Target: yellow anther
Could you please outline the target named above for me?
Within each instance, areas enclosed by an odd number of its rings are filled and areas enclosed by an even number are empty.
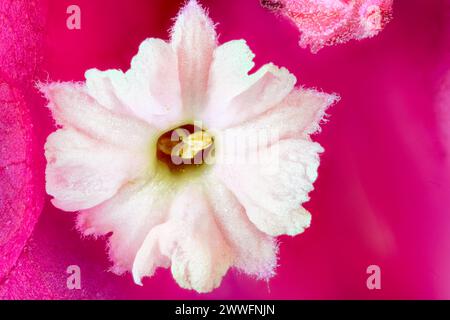
[[[201,151],[205,150],[210,147],[213,143],[213,138],[208,132],[204,131],[197,131],[187,136],[181,136],[182,145],[179,151],[179,156],[184,159],[192,159]]]
[[[173,156],[178,157],[184,159],[194,159],[196,155],[200,152],[209,148],[214,142],[213,136],[206,131],[198,130],[191,134],[187,129],[183,128],[178,128],[173,130],[171,136],[167,135],[162,137],[158,140],[158,149],[164,154],[168,156]]]

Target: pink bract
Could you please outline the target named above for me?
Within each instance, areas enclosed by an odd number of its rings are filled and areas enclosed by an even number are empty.
[[[0,2],[0,156],[0,282],[5,277],[16,262],[25,244],[33,229],[42,208],[43,196],[43,190],[42,167],[40,166],[39,143],[34,132],[30,110],[30,105],[38,106],[38,101],[33,90],[33,83],[41,58],[41,51],[44,20],[42,1],[5,0]]]
[[[372,37],[378,34],[390,20],[392,16],[392,10],[393,0],[262,0],[261,3],[268,8],[279,12],[290,19],[302,33],[300,42],[300,46],[304,48],[309,46],[312,52],[316,53],[325,46],[328,46],[346,42],[353,39],[359,40]]]
[[[0,80],[0,144],[2,151],[0,155],[0,280],[4,277],[15,263],[32,231],[39,215],[42,203],[42,182],[37,177],[41,168],[37,165],[36,154],[33,149],[34,141],[31,120],[23,94],[17,89]]]

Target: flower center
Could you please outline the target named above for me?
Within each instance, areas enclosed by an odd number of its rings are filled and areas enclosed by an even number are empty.
[[[205,164],[214,151],[214,137],[207,131],[195,125],[188,124],[168,131],[161,135],[157,142],[157,156],[159,160],[167,165],[171,171],[184,171],[189,168],[194,168]]]

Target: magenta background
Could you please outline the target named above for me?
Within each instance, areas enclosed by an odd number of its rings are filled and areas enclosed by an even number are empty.
[[[329,110],[330,120],[323,128],[323,132],[315,137],[325,148],[316,188],[307,207],[313,214],[312,227],[296,238],[280,237],[280,259],[277,274],[269,283],[257,281],[232,271],[225,277],[221,287],[212,293],[203,295],[181,289],[174,282],[168,270],[159,270],[155,277],[144,281],[144,288],[134,285],[130,276],[119,277],[105,271],[109,267],[103,241],[82,240],[74,229],[74,216],[54,209],[48,201],[33,234],[16,267],[0,288],[0,296],[8,298],[72,298],[243,299],[385,299],[450,298],[450,167],[446,147],[450,146],[443,133],[448,126],[442,113],[449,110],[448,99],[443,103],[437,100],[448,96],[448,91],[440,91],[446,78],[450,80],[450,0],[395,0],[394,19],[377,38],[324,49],[316,55],[298,47],[299,32],[287,21],[273,15],[259,6],[259,0],[202,0],[217,24],[221,42],[244,37],[255,53],[258,65],[271,61],[287,68],[297,76],[299,84],[341,94],[341,102]],[[85,69],[127,68],[141,41],[147,37],[167,38],[169,29],[182,1],[144,0],[109,1],[105,0],[49,0],[42,79],[54,81],[82,80]],[[47,110],[37,103],[33,108],[34,120],[41,143],[53,128]],[[66,28],[66,7],[76,2],[82,9],[82,30],[71,31]],[[369,291],[366,286],[366,267],[373,263],[382,268],[382,290]],[[82,290],[67,290],[65,269],[72,264],[80,265],[82,272]]]

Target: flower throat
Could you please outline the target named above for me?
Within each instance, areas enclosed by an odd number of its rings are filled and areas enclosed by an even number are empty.
[[[214,137],[206,130],[198,126],[190,124],[187,124],[168,131],[163,134],[158,138],[157,145],[157,157],[159,161],[167,165],[172,172],[182,172],[200,167],[208,163],[208,159],[213,155],[214,149]]]

